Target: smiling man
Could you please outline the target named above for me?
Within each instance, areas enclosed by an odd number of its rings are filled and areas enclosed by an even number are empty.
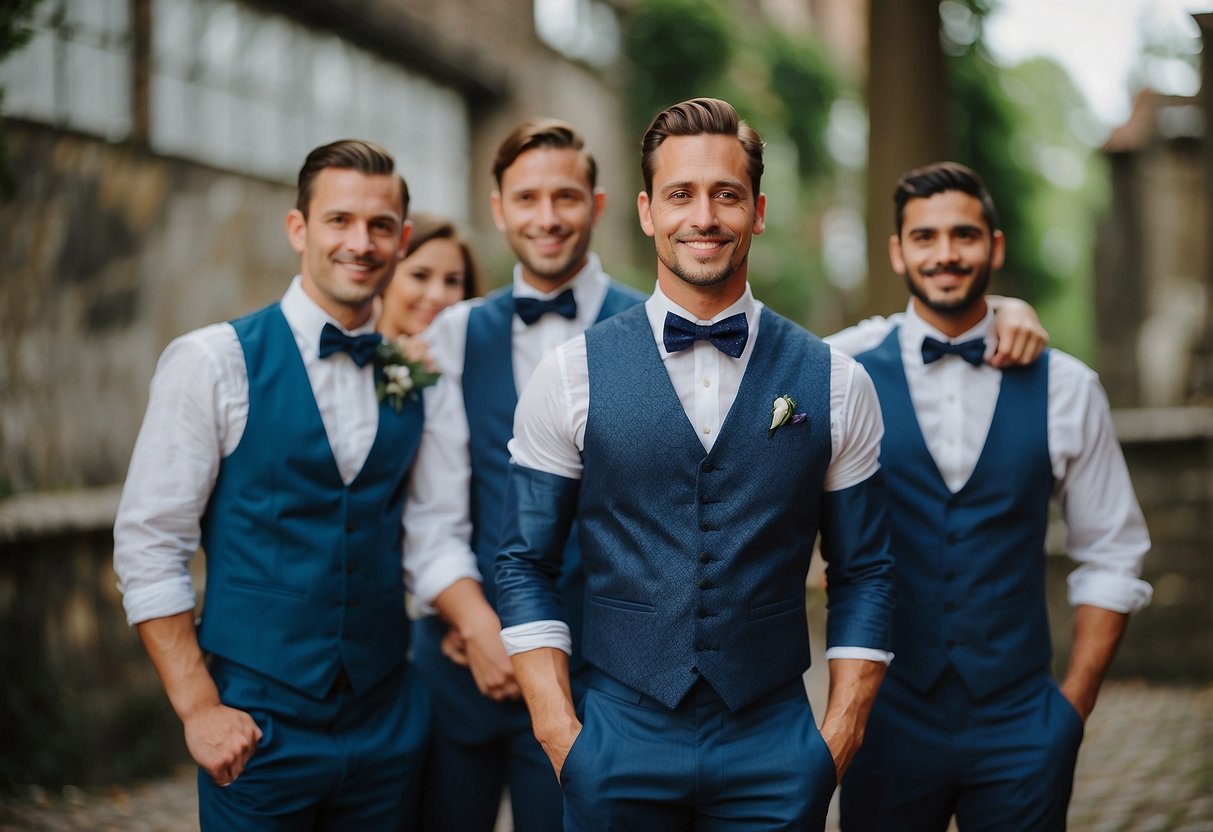
[[[114,562],[129,622],[136,625],[183,726],[188,749],[197,765],[202,830],[411,829],[428,708],[423,686],[406,664],[410,628],[404,609],[401,523],[405,480],[423,429],[423,400],[406,397],[402,407],[377,400],[373,300],[391,278],[409,232],[407,190],[387,152],[367,142],[346,140],[315,149],[300,170],[297,205],[286,217],[287,238],[300,256],[300,270],[280,302],[231,322],[204,327],[172,341],[157,367],[116,519]],[[188,561],[201,545],[206,551],[206,607],[198,628]]]
[[[498,611],[535,732],[563,786],[566,829],[822,829],[831,793],[862,739],[868,710],[886,666],[892,583],[878,452],[882,423],[871,382],[860,366],[756,301],[747,282],[751,240],[764,229],[762,140],[725,101],[696,98],[659,113],[644,136],[638,216],[657,251],[657,288],[647,301],[593,328],[544,359],[517,406],[503,541],[497,560]],[[804,582],[818,531],[828,562],[830,701],[819,734],[801,680],[809,664]],[[572,520],[577,519],[587,584],[583,650],[593,670],[580,719],[570,692],[567,635],[556,588]]]
[[[1139,576],[1149,541],[1098,378],[1077,360],[1054,349],[1025,366],[997,369],[986,360],[995,352],[994,314],[985,294],[992,274],[1003,265],[1006,244],[992,199],[976,172],[950,161],[904,173],[895,190],[895,231],[888,243],[893,270],[904,278],[912,298],[904,315],[869,322],[829,338],[831,345],[857,356],[875,382],[887,426],[880,456],[889,481],[890,517],[898,587],[891,665],[869,721],[867,737],[842,791],[842,826],[850,832],[944,832],[954,814],[960,830],[1064,830],[1074,765],[1085,722],[1130,614],[1148,603],[1152,590]],[[1060,687],[1050,677],[1051,640],[1046,608],[1044,539],[1052,495],[1058,496],[1067,529],[1066,551],[1081,565],[1069,577],[1070,602],[1076,606],[1072,658]]]
[[[424,334],[445,374],[440,384],[452,409],[440,416],[445,429],[423,439],[413,475],[407,509],[406,561],[418,599],[438,612],[417,622],[414,647],[416,662],[436,692],[433,737],[427,759],[423,809],[425,829],[491,832],[507,784],[517,832],[555,832],[561,828],[561,795],[547,762],[535,739],[501,640],[492,565],[502,526],[509,437],[518,396],[545,353],[596,323],[643,300],[642,295],[609,279],[590,248],[592,232],[606,201],[596,184],[597,164],[572,124],[552,119],[532,119],[519,124],[500,144],[492,167],[498,186],[491,196],[494,219],[518,258],[511,285],[487,297],[458,304],[445,311]],[[583,583],[577,546],[571,542],[559,583],[569,619],[579,623]]]

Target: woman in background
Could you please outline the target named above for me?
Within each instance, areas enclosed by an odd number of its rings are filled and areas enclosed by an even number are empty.
[[[413,227],[408,241],[405,258],[398,264],[393,278],[384,292],[378,329],[387,338],[419,335],[441,310],[461,300],[479,295],[477,269],[470,246],[451,220],[434,214],[414,213],[410,217]]]

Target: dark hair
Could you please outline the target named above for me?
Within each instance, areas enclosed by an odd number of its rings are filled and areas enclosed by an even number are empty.
[[[960,191],[978,199],[981,204],[982,213],[991,233],[1000,229],[997,211],[992,198],[979,175],[968,167],[956,162],[946,161],[935,163],[911,170],[903,174],[899,180],[893,194],[895,209],[895,231],[900,236],[904,220],[905,206],[911,199],[926,198],[948,191]]]
[[[757,131],[739,117],[732,105],[723,100],[708,98],[697,98],[674,105],[659,113],[650,124],[642,140],[642,173],[646,192],[651,196],[656,151],[666,139],[673,136],[720,135],[736,137],[748,156],[748,168],[754,199],[758,199],[761,177],[764,170],[763,153],[764,143]]]
[[[538,148],[570,149],[579,151],[587,163],[589,184],[592,190],[596,186],[597,168],[595,159],[585,148],[584,139],[574,126],[561,120],[540,117],[524,120],[508,134],[498,147],[494,161],[492,171],[499,189],[505,171],[525,152]]]
[[[451,220],[436,214],[418,212],[411,217],[412,229],[406,247],[405,258],[412,256],[423,244],[436,239],[448,239],[458,245],[463,255],[465,280],[464,285],[464,299],[476,297],[480,294],[478,267],[474,254],[468,242]]]
[[[354,170],[365,175],[391,175],[396,171],[393,157],[383,148],[369,141],[345,139],[318,147],[310,152],[299,172],[296,207],[307,218],[314,180],[322,170],[330,168]],[[401,191],[402,217],[406,216],[410,199],[407,184],[402,176],[398,176]]]

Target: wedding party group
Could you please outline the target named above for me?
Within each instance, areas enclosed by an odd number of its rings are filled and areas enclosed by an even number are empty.
[[[114,565],[128,618],[147,649],[196,762],[201,829],[493,832],[506,793],[516,832],[822,830],[836,789],[846,832],[1063,830],[1085,723],[1130,616],[1152,598],[1140,572],[1150,541],[1096,373],[1053,348],[1031,305],[988,293],[1007,251],[994,200],[976,171],[947,160],[906,171],[892,187],[889,263],[908,291],[907,307],[822,339],[762,304],[749,281],[750,247],[765,228],[764,141],[727,101],[696,97],[655,114],[640,144],[639,226],[654,245],[655,280],[648,296],[609,277],[591,241],[606,202],[594,157],[576,126],[553,118],[527,118],[500,141],[493,162],[492,218],[517,259],[511,279],[490,294],[466,234],[449,218],[409,212],[410,193],[389,152],[355,138],[316,147],[303,162],[284,231],[300,265],[278,303],[177,337],[159,357],[115,523]],[[1044,541],[1052,512],[1064,522],[1074,620],[1069,663],[1053,678]],[[811,669],[805,581],[815,551],[826,565],[825,667]],[[805,691],[805,672],[828,674],[828,704],[816,715]],[[202,613],[189,566],[200,549],[206,561]]]

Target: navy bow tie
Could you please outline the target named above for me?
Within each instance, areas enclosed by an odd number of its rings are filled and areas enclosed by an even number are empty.
[[[572,289],[567,289],[555,297],[547,300],[529,297],[514,297],[515,311],[525,324],[529,326],[535,323],[544,313],[553,312],[567,319],[575,319],[577,308]]]
[[[736,314],[710,325],[701,325],[688,320],[671,312],[667,312],[663,335],[663,342],[667,352],[673,353],[686,349],[698,340],[707,340],[723,353],[734,358],[740,357],[748,340],[748,322],[745,313]]]
[[[379,333],[373,333],[355,336],[347,335],[331,323],[325,323],[321,335],[319,346],[319,358],[325,358],[339,351],[346,351],[357,366],[363,367],[372,359],[383,339]]]
[[[948,354],[957,355],[973,366],[979,366],[984,362],[985,348],[984,338],[978,338],[955,344],[944,342],[929,336],[925,336],[921,347],[923,364],[930,364]]]

